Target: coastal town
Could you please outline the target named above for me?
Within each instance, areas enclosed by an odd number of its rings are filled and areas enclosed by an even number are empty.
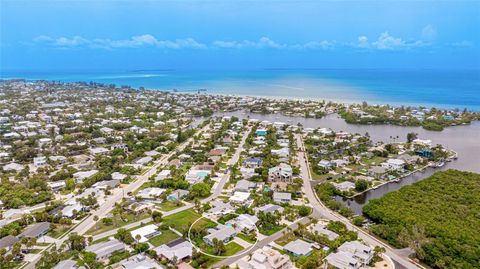
[[[0,80],[0,268],[123,268],[238,268],[242,269],[385,268],[424,268],[420,257],[414,250],[404,251],[394,248],[369,230],[373,220],[357,214],[337,199],[353,197],[428,169],[436,169],[461,157],[453,150],[415,133],[387,142],[374,142],[368,133],[353,133],[322,126],[311,128],[289,122],[261,120],[250,116],[240,117],[224,115],[225,112],[244,111],[319,119],[330,114],[337,114],[350,124],[382,124],[416,126],[439,131],[454,125],[463,125],[479,119],[480,114],[464,110],[449,110],[362,104],[350,105],[308,100],[278,100],[265,98],[156,91],[95,83],[65,83],[44,81]]]

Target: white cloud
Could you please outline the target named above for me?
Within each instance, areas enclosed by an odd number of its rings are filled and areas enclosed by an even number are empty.
[[[234,48],[238,49],[245,48],[273,48],[277,49],[286,48],[287,46],[283,44],[278,43],[267,37],[262,37],[257,41],[251,41],[247,40],[239,41],[231,41],[217,40],[211,43],[213,47],[222,48]]]
[[[407,41],[401,38],[392,36],[388,31],[381,33],[379,37],[374,42],[369,42],[368,37],[364,36],[359,36],[356,43],[352,45],[355,47],[365,49],[388,50],[401,50],[410,49],[416,47],[426,46],[428,44],[418,40]]]
[[[330,41],[324,40],[322,41],[313,41],[307,42],[303,44],[300,44],[292,46],[292,48],[299,49],[312,49],[329,50],[334,49],[335,45],[335,43],[334,41]]]
[[[358,39],[358,47],[362,48],[366,48],[370,47],[370,44],[368,42],[368,38],[365,36],[359,36]]]
[[[432,41],[435,40],[436,36],[437,36],[437,32],[436,28],[431,25],[426,25],[422,30],[421,34],[422,40],[428,41]]]
[[[92,40],[88,40],[79,36],[74,36],[73,38],[61,37],[55,39],[48,36],[39,36],[33,40],[37,42],[42,42],[51,45],[64,48],[73,47],[80,47],[101,48],[105,49],[124,48],[154,47],[158,48],[171,49],[196,48],[204,48],[207,46],[191,38],[171,40],[159,40],[152,35],[148,34],[143,34],[145,35],[134,36],[129,39],[124,39],[116,40],[97,38]]]
[[[449,44],[453,47],[460,48],[466,48],[473,47],[474,44],[472,42],[465,40],[462,41]]]

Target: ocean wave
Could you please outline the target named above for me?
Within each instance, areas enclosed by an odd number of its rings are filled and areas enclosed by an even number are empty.
[[[131,75],[119,75],[103,76],[99,76],[92,78],[95,79],[114,79],[131,78],[145,78],[160,77],[164,77],[168,75],[164,74],[133,74]]]

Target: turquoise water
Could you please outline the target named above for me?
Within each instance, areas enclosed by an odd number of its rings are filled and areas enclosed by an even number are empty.
[[[474,110],[480,110],[480,70],[389,70],[371,69],[361,70],[319,69],[317,70],[259,70],[237,71],[189,71],[167,70],[145,71],[64,72],[4,72],[0,73],[0,78],[23,78],[31,80],[43,79],[69,82],[82,81],[91,81],[138,87],[142,86],[150,89],[194,92],[199,89],[207,89],[207,93],[211,93],[275,97],[319,99],[347,102],[356,102],[367,101],[371,103],[399,105],[403,104],[433,106],[445,108],[468,108]]]

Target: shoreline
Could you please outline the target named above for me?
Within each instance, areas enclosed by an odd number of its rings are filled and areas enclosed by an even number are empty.
[[[240,92],[243,90],[232,90],[232,93],[224,92],[217,90],[208,90],[208,87],[196,87],[197,89],[188,89],[185,87],[180,87],[184,89],[179,91],[179,88],[169,88],[145,86],[131,86],[133,84],[114,82],[101,82],[102,79],[85,79],[81,80],[69,79],[47,79],[27,78],[17,77],[17,78],[10,77],[6,78],[0,78],[0,81],[17,80],[24,80],[28,82],[32,82],[43,81],[52,82],[56,81],[64,83],[70,83],[83,82],[87,83],[91,81],[100,84],[117,84],[121,85],[125,84],[136,90],[142,87],[146,90],[151,91],[157,91],[178,94],[184,94],[195,95],[199,88],[207,89],[202,94],[213,96],[247,97],[256,98],[260,98],[277,101],[288,100],[299,101],[332,102],[341,105],[357,105],[366,102],[370,105],[375,106],[382,106],[389,105],[395,108],[403,107],[417,107],[435,108],[443,110],[462,110],[465,108],[472,112],[480,112],[480,105],[471,107],[452,104],[422,102],[414,101],[390,101],[384,100],[348,98],[346,99],[325,97],[317,97],[286,95],[271,95],[259,94],[235,93],[235,91]],[[367,94],[361,90],[361,86],[352,86],[357,88],[358,90],[357,94],[361,96]],[[150,78],[156,76],[149,76],[147,77],[140,77],[143,78]],[[342,91],[337,94],[344,94]],[[120,76],[117,80],[121,80]]]

